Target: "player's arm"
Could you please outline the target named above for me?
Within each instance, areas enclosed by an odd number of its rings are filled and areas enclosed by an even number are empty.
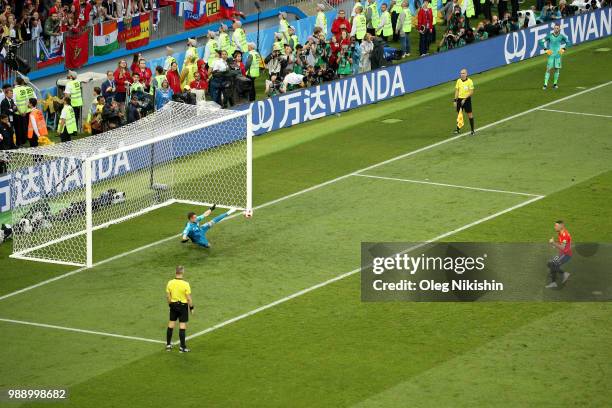
[[[540,48],[541,47],[542,47],[544,51],[548,51],[547,44],[549,41],[549,34],[548,34],[543,38],[539,41]]]
[[[458,86],[456,84],[455,88],[454,99],[454,105],[456,106],[458,98],[459,90]]]
[[[188,236],[190,227],[189,222],[184,229],[181,236],[181,242],[184,243],[188,242]]]
[[[568,48],[572,46],[571,42],[567,36],[565,35],[563,35],[563,42],[562,40],[563,45],[560,51],[562,53],[563,53],[567,50],[565,49]]]
[[[216,204],[213,204],[212,206],[201,215],[196,218],[196,222],[199,223],[205,218],[209,216],[216,207]]]

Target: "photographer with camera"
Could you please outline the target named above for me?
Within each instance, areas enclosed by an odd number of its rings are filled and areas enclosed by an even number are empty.
[[[269,74],[270,78],[274,75],[281,76],[282,66],[280,58],[280,49],[275,45],[273,49],[271,54],[266,57],[264,61]]]

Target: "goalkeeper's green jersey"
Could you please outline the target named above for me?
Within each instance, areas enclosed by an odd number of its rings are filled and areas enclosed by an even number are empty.
[[[560,49],[569,47],[571,44],[567,36],[562,33],[555,35],[551,32],[545,36],[540,42],[541,47],[553,51],[553,55],[557,55],[559,53]],[[546,45],[548,42],[548,46]]]

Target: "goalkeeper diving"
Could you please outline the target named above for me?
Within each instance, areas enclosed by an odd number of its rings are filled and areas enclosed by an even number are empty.
[[[560,75],[560,71],[562,67],[562,55],[564,54],[567,47],[571,46],[571,43],[566,35],[561,32],[561,28],[559,23],[555,23],[553,31],[540,40],[540,45],[545,51],[548,56],[543,88],[545,91],[547,88],[551,72],[553,75],[553,88],[558,89],[558,80]]]
[[[210,243],[206,236],[207,232],[215,225],[237,210],[231,209],[224,213],[201,225],[199,224],[213,212],[217,205],[214,205],[198,217],[195,212],[188,213],[188,222],[182,233],[181,242],[186,244],[190,239],[193,243],[206,248],[210,248]]]

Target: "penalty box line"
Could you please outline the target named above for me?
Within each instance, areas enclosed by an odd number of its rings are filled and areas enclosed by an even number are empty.
[[[437,147],[447,143],[452,142],[466,136],[467,132],[452,137],[378,163],[336,178],[279,198],[255,207],[255,210],[267,207],[303,194],[310,192],[353,176],[387,164]],[[517,118],[567,100],[596,90],[612,84],[612,80],[595,86],[527,110],[488,124],[474,130],[479,132]],[[29,291],[64,278],[80,273],[89,268],[82,267],[10,293],[0,296],[0,301]],[[111,257],[93,264],[92,269],[105,264],[178,238],[179,234],[177,234],[157,241]]]
[[[552,112],[557,113],[576,115],[594,117],[608,118],[612,118],[612,115],[597,114],[585,112],[578,112],[562,110],[551,109],[541,108],[540,111]]]
[[[453,188],[470,190],[486,192],[499,193],[505,194],[526,196],[531,197],[544,197],[543,195],[528,193],[511,191],[495,189],[483,188],[451,184],[409,179],[381,176],[357,173],[353,176],[384,180],[404,182],[409,183],[429,185]]]

